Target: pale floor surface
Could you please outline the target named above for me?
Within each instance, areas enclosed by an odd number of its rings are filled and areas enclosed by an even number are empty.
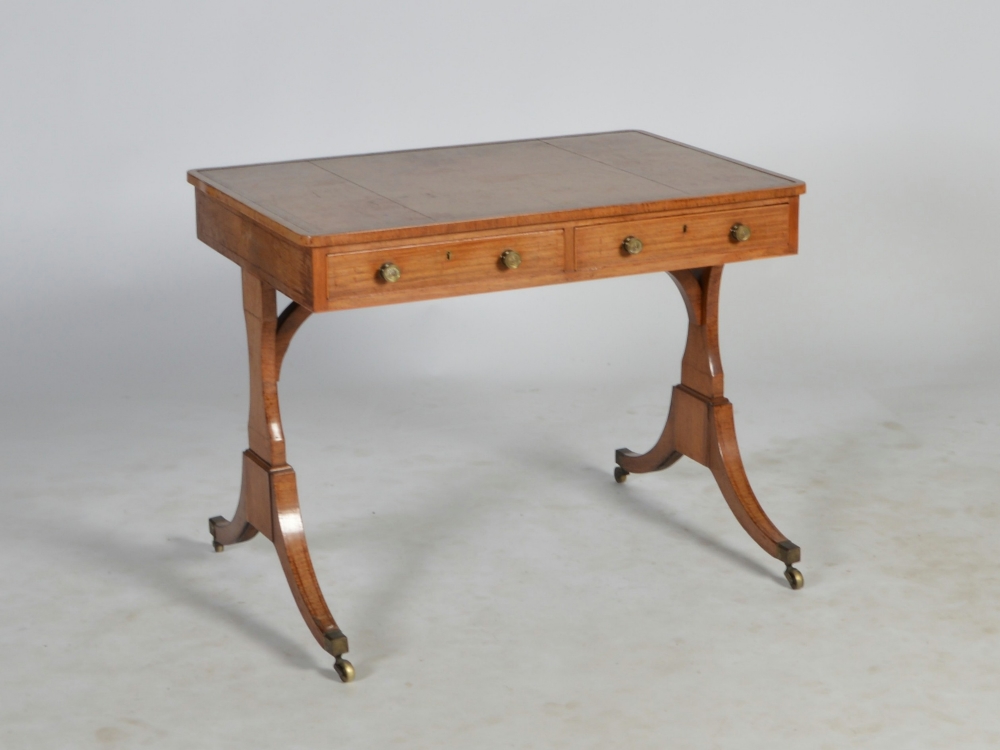
[[[731,516],[708,471],[690,461],[616,486],[610,475],[614,448],[646,449],[659,433],[669,396],[667,385],[503,387],[428,383],[330,391],[317,406],[303,395],[282,394],[291,461],[298,473],[308,538],[328,601],[350,640],[357,682],[343,686],[297,614],[273,550],[263,537],[213,554],[205,519],[235,508],[245,417],[240,398],[181,404],[121,399],[42,416],[24,407],[2,445],[4,537],[0,591],[0,748],[740,748],[988,748],[1000,744],[1000,394],[992,388],[935,388],[853,393],[761,387],[731,391],[749,477],[773,521],[803,549],[804,591],[788,590],[779,564],[753,545]]]

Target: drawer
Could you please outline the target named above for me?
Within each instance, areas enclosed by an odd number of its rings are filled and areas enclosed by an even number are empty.
[[[576,262],[578,271],[611,270],[623,273],[673,269],[698,265],[714,265],[733,261],[796,252],[790,244],[790,205],[783,203],[775,205],[734,208],[717,211],[578,227],[575,231]],[[744,241],[735,240],[730,232],[737,223],[750,228],[750,238]],[[638,238],[642,244],[641,250],[633,255],[624,249],[625,237]]]
[[[562,277],[565,262],[564,234],[561,230],[548,231],[459,240],[429,244],[386,247],[342,254],[327,254],[327,298],[332,302],[346,298],[373,296],[379,300],[370,303],[375,304],[399,297],[396,301],[427,298],[423,291],[457,286],[451,293],[462,294],[533,285],[545,279]],[[387,264],[393,264],[399,271],[398,281],[388,282],[380,270]],[[515,268],[508,267],[501,259],[506,250],[520,255],[520,264]]]

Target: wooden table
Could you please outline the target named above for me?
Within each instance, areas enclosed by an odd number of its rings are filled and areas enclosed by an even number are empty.
[[[686,455],[710,469],[738,522],[765,551],[784,563],[791,588],[801,588],[800,550],[773,525],[759,504],[746,477],[735,435],[732,404],[725,398],[718,340],[718,303],[722,269],[725,263],[797,253],[798,196],[805,192],[804,183],[643,132],[629,131],[330,158],[190,171],[187,180],[196,187],[197,237],[241,266],[250,366],[249,448],[243,453],[242,488],[233,520],[214,516],[209,523],[216,551],[261,533],[273,542],[300,612],[319,644],[335,658],[335,667],[344,682],[353,678],[353,666],[343,658],[349,643],[328,609],[313,569],[303,530],[294,472],[287,462],[277,389],[282,361],[294,333],[311,313],[640,273],[669,272],[683,296],[689,316],[687,343],[662,436],[646,454],[618,449],[614,478],[664,469]],[[276,289],[294,301],[278,314]]]

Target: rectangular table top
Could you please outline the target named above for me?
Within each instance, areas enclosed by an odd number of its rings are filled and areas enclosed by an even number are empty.
[[[802,182],[637,130],[606,133],[336,157],[190,171],[187,179],[195,186],[198,238],[311,311],[325,311],[640,273],[703,267],[797,252],[798,196],[806,190]]]
[[[805,191],[802,182],[644,132],[615,132],[293,161],[190,171],[188,181],[240,214],[301,246],[339,245],[349,235],[353,241],[369,239],[406,236],[405,228],[434,228],[443,233],[630,214],[797,195]]]

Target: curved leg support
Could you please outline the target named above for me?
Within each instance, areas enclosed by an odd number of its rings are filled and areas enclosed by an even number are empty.
[[[348,640],[335,621],[322,594],[308,550],[299,505],[295,472],[287,463],[278,400],[277,386],[281,363],[293,335],[309,315],[309,311],[293,301],[279,318],[276,313],[276,296],[274,288],[244,270],[243,287],[251,374],[250,413],[248,428],[250,447],[243,455],[243,479],[239,505],[232,522],[217,516],[209,521],[216,549],[251,538],[259,532],[273,542],[294,599],[309,629],[321,647],[335,657],[335,668],[343,681],[350,681],[354,675],[353,666],[342,657],[348,650]]]
[[[231,522],[220,515],[209,519],[209,531],[213,538],[213,546],[216,552],[222,552],[225,546],[249,540],[258,534],[258,530],[248,520],[249,495],[251,491],[247,469],[244,464],[241,489],[238,506]]]
[[[638,454],[626,448],[618,449],[615,456],[617,465],[623,470],[626,475],[630,473],[644,473],[666,469],[684,456],[676,447],[674,413],[671,409],[662,434],[654,446],[646,454]]]
[[[623,482],[629,473],[644,473],[667,468],[683,456],[688,456],[711,470],[730,508],[743,528],[768,553],[786,564],[786,577],[793,589],[801,588],[803,581],[801,573],[791,566],[800,559],[800,548],[788,540],[771,522],[755,497],[744,468],[736,439],[732,405],[723,395],[723,376],[718,340],[718,303],[722,266],[670,273],[684,298],[689,316],[688,339],[682,361],[682,383],[674,388],[667,422],[657,443],[643,455],[623,448],[616,452],[616,481]]]
[[[296,478],[293,468],[287,466],[267,470],[261,467],[268,474],[270,494],[270,534],[296,603],[306,623],[319,645],[339,660],[342,655],[348,651],[348,641],[333,617],[326,603],[312,564],[305,536],[298,498]]]
[[[747,477],[736,439],[732,404],[727,401],[711,408],[711,428],[709,439],[711,450],[708,464],[730,508],[743,528],[769,554],[790,566],[801,559],[800,548],[785,537],[770,520],[757,500]]]

